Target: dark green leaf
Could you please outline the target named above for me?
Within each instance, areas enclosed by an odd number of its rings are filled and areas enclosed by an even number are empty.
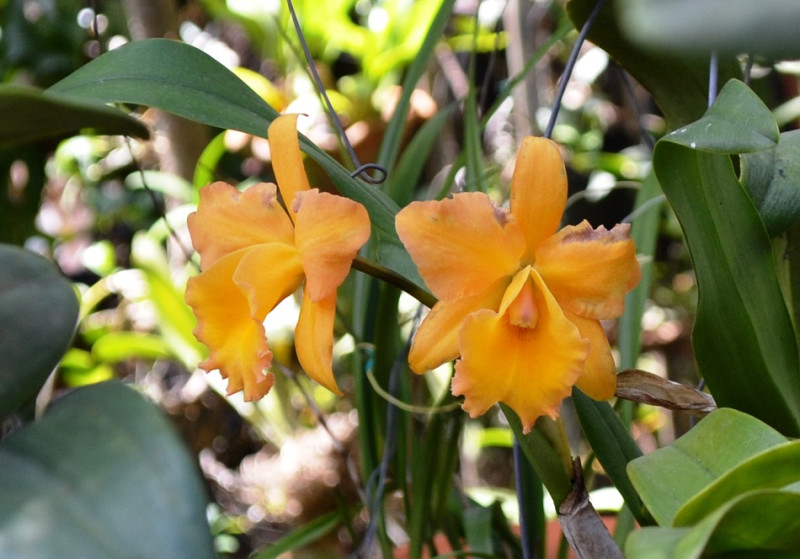
[[[800,220],[800,160],[797,156],[800,151],[800,131],[790,131],[780,135],[780,139],[778,145],[770,149],[744,155],[742,159],[742,181],[749,191],[770,236],[774,237],[784,232]]]
[[[606,472],[638,521],[643,525],[652,523],[645,511],[640,498],[633,486],[626,470],[628,463],[643,454],[624,425],[608,403],[594,401],[576,388],[573,392],[573,402],[584,433],[592,449]]]
[[[54,404],[42,419],[7,438],[0,446],[0,556],[50,559],[58,557],[71,557],[107,559],[138,557],[175,557],[212,558],[214,553],[205,513],[206,498],[196,467],[164,416],[152,405],[130,388],[111,382],[78,389]]]
[[[99,134],[117,134],[148,138],[149,133],[146,127],[137,120],[114,108],[74,99],[51,92],[44,94],[39,89],[14,85],[2,85],[0,89],[0,113],[3,117],[0,127],[0,148],[45,139],[58,139],[77,134],[87,129]]]
[[[746,460],[764,451],[787,442],[786,438],[766,424],[746,414],[730,409],[719,409],[705,417],[691,430],[672,444],[633,461],[628,466],[630,477],[642,500],[658,523],[663,526],[671,525],[682,506],[716,480]]]
[[[751,53],[786,58],[800,56],[800,47],[797,40],[797,22],[800,18],[800,4],[783,0],[762,0],[755,2],[748,0],[628,0],[621,5],[621,13],[626,24],[624,28],[631,38],[649,49],[669,50],[680,54],[693,53],[706,57],[712,51],[732,54]]]
[[[748,86],[738,80],[730,80],[724,86],[714,102],[701,119],[672,132],[669,136],[669,140],[689,148],[729,154],[752,152],[774,148],[779,140],[779,130],[771,112]]]
[[[726,102],[724,94],[737,96],[736,113],[727,115],[723,139],[710,137],[704,125],[719,122],[719,114],[707,122],[703,119],[691,127],[696,133],[681,132],[669,135],[658,142],[654,155],[654,167],[660,183],[680,222],[692,257],[698,284],[699,300],[693,338],[698,366],[718,404],[750,413],[788,435],[800,435],[800,366],[793,325],[781,292],[772,258],[770,240],[752,201],[738,181],[729,155],[711,152],[721,147],[739,153],[760,149],[773,133],[777,141],[777,129],[756,95],[732,81],[719,96]],[[761,115],[761,121],[753,121],[753,115]]]
[[[589,39],[607,52],[628,72],[652,94],[654,99],[666,117],[668,126],[674,128],[698,119],[707,108],[709,67],[708,58],[694,59],[668,53],[663,50],[646,50],[627,38],[633,24],[621,17],[624,4],[619,0],[608,0],[602,10],[589,35]],[[579,28],[584,24],[595,5],[597,0],[570,0],[567,7],[571,18]],[[725,83],[728,79],[742,76],[739,64],[734,56],[722,56],[719,60],[719,83]]]
[[[124,102],[147,105],[218,128],[239,130],[264,138],[270,123],[278,113],[233,73],[199,49],[177,41],[162,39],[149,39],[131,43],[102,55],[53,86],[47,91],[102,103]],[[394,228],[394,216],[400,208],[378,188],[353,178],[346,169],[305,137],[301,137],[301,148],[323,168],[343,195],[363,204],[370,215],[376,243],[392,245],[391,249],[385,251],[379,246],[377,252],[384,266],[404,275],[419,286],[424,287],[409,256],[400,243]]]
[[[0,244],[0,417],[4,417],[36,394],[68,348],[73,335],[78,316],[78,301],[74,290],[69,282],[63,278],[52,264],[39,256],[17,247]]]

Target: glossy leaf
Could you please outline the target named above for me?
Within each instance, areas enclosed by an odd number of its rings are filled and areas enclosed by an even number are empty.
[[[769,449],[746,460],[719,478],[681,507],[675,518],[675,526],[690,526],[734,498],[747,492],[758,489],[777,489],[800,481],[800,470],[797,466],[800,462],[800,441],[793,441]]]
[[[2,85],[0,89],[0,113],[3,117],[0,127],[0,148],[46,139],[59,139],[77,134],[88,128],[97,134],[118,134],[145,138],[149,137],[148,129],[139,121],[117,109],[71,98],[53,93],[43,94],[41,90],[31,87],[12,85]]]
[[[4,417],[36,394],[68,348],[73,335],[78,316],[78,302],[76,294],[70,283],[62,277],[54,265],[37,255],[17,247],[0,244],[0,417]]]
[[[233,73],[199,49],[178,41],[162,39],[149,39],[130,43],[96,58],[53,86],[47,91],[102,103],[124,102],[150,106],[218,128],[238,130],[264,138],[270,123],[278,113]],[[322,167],[342,194],[363,204],[370,215],[375,240],[379,246],[375,252],[383,265],[407,277],[421,287],[425,287],[394,229],[394,216],[400,208],[378,188],[353,178],[345,168],[306,138],[301,136],[301,148]]]
[[[670,128],[675,128],[698,119],[707,108],[709,64],[708,57],[693,58],[672,54],[662,49],[645,49],[628,38],[632,24],[622,16],[625,4],[620,0],[607,0],[588,37],[592,42],[605,50],[628,72],[653,95],[653,99],[663,112]],[[567,5],[570,17],[578,28],[583,25],[597,2],[593,0],[570,0]],[[734,56],[721,56],[719,60],[719,83],[725,83],[728,79],[742,76],[739,64]]]
[[[629,36],[648,49],[670,50],[682,54],[693,53],[705,57],[712,51],[734,54],[749,53],[786,58],[800,56],[800,46],[797,41],[797,22],[800,17],[800,4],[783,0],[762,0],[758,2],[746,0],[626,0],[621,11]]]
[[[654,156],[654,167],[660,183],[680,222],[691,254],[698,283],[699,299],[693,338],[698,367],[718,405],[732,407],[754,415],[788,435],[800,435],[800,366],[793,325],[781,292],[772,258],[770,240],[752,201],[738,181],[730,156],[715,151],[741,153],[763,149],[768,141],[777,142],[778,131],[758,97],[742,84],[731,82],[721,91],[719,102],[730,108],[725,125],[719,126],[721,112],[715,109],[710,120],[703,119],[683,131],[668,135],[657,144]]]
[[[708,486],[746,460],[764,451],[787,442],[786,438],[766,424],[748,415],[732,409],[719,409],[703,419],[691,430],[672,444],[635,460],[627,466],[631,480],[647,508],[661,526],[672,526],[680,508]]]
[[[744,155],[742,159],[742,182],[748,190],[771,237],[779,235],[800,221],[800,161],[797,156],[800,151],[800,130],[781,133],[778,145],[766,150]]]
[[[627,559],[694,559],[704,556],[735,557],[745,559],[789,559],[797,557],[800,550],[800,494],[791,491],[763,490],[749,492],[729,502],[692,528],[646,528],[632,533],[626,543],[625,550]]]
[[[72,557],[107,559],[127,557],[174,557],[213,558],[214,553],[205,513],[206,498],[196,467],[165,417],[135,391],[115,381],[78,389],[54,403],[42,419],[5,439],[0,446],[0,556],[35,558]]]

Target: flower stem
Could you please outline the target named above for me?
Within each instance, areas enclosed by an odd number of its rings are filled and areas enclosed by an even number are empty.
[[[407,293],[416,299],[421,303],[429,307],[433,307],[437,300],[431,293],[394,271],[372,260],[358,255],[353,261],[352,268],[386,282],[398,288]]]

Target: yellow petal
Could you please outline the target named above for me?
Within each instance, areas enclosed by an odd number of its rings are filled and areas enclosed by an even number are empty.
[[[453,301],[439,301],[425,318],[416,333],[409,354],[409,365],[414,372],[422,374],[458,357],[459,353],[458,346],[459,332],[467,315],[482,309],[497,310],[508,282],[507,278],[502,278],[482,293]]]
[[[529,432],[537,418],[543,415],[558,417],[560,402],[570,394],[571,388],[582,372],[589,349],[588,341],[581,337],[577,327],[565,317],[557,303],[533,270],[530,277],[533,283],[535,302],[539,312],[536,328],[525,328],[511,325],[507,314],[501,315],[489,310],[478,311],[467,318],[462,329],[459,343],[461,358],[456,364],[456,371],[452,383],[452,394],[465,396],[463,407],[473,417],[483,414],[496,402],[505,402],[520,416],[524,432]]]
[[[277,183],[286,206],[294,218],[294,212],[291,208],[296,193],[311,189],[308,180],[303,163],[303,157],[300,149],[296,124],[298,115],[294,114],[280,116],[273,121],[268,129],[268,137],[273,168]]]
[[[566,316],[577,326],[581,336],[589,340],[590,349],[583,372],[575,384],[579,389],[595,400],[607,400],[613,397],[616,390],[616,367],[605,331],[599,321],[581,317],[572,313],[566,312]]]
[[[536,252],[536,269],[545,281],[549,289],[564,308],[581,316],[596,319],[608,319],[620,316],[624,310],[624,295],[637,284],[642,274],[636,257],[635,246],[629,235],[630,226],[626,224],[616,226],[608,232],[603,226],[593,230],[587,221],[578,225],[566,227],[540,245]]]
[[[194,333],[202,343],[210,348],[209,358],[199,366],[207,371],[219,369],[222,376],[228,379],[228,395],[243,390],[245,399],[251,401],[260,399],[268,392],[274,381],[272,374],[265,372],[272,362],[272,354],[268,348],[262,321],[252,317],[247,298],[233,281],[233,276],[241,261],[248,252],[246,248],[221,258],[207,270],[189,280],[185,297],[197,317],[199,323]]]
[[[336,291],[348,274],[352,262],[361,247],[368,240],[370,232],[370,222],[367,212],[361,204],[340,196],[320,192],[315,189],[298,193],[293,203],[296,212],[295,227],[295,240],[306,276],[306,284],[305,289],[312,301],[320,301]]]
[[[217,182],[201,189],[198,210],[189,216],[188,225],[194,248],[201,254],[201,264],[203,271],[212,265],[221,257],[237,250],[259,244],[275,242],[293,243],[294,234],[291,222],[277,200],[275,184],[262,183],[254,185],[243,192],[238,191],[235,187],[222,182]]]
[[[251,315],[254,319],[263,321],[267,314],[273,310],[277,304],[297,290],[302,283],[304,276],[298,251],[292,246],[279,243],[272,243],[254,247],[248,251],[242,259],[234,274],[233,279],[238,288],[247,298]]]
[[[396,227],[401,240],[409,252],[427,286],[440,300],[451,301],[480,293],[500,278],[514,274],[519,269],[519,260],[524,250],[523,238],[518,227],[504,210],[496,207],[484,193],[461,193],[440,201],[413,202],[396,215]]]
[[[341,395],[332,370],[333,333],[336,305],[336,291],[318,302],[313,302],[305,291],[295,335],[295,346],[299,362],[307,374],[314,380],[338,395]]]
[[[522,143],[517,157],[511,184],[510,205],[511,211],[522,230],[526,241],[526,263],[533,263],[533,252],[541,242],[555,233],[560,223],[567,199],[567,181],[565,167],[556,143],[542,137],[527,137]]]

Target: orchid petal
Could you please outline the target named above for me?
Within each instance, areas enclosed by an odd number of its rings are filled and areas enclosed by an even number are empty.
[[[305,290],[295,334],[295,346],[299,362],[307,374],[314,380],[338,395],[342,394],[336,382],[332,369],[333,334],[336,305],[336,292],[318,301],[313,301]]]
[[[589,342],[582,338],[576,326],[568,320],[535,271],[531,271],[536,306],[539,312],[536,328],[524,328],[511,325],[507,315],[488,310],[482,310],[472,314],[465,320],[460,337],[461,358],[456,364],[456,370],[452,383],[452,394],[466,396],[462,407],[473,417],[483,414],[496,402],[505,402],[519,415],[524,432],[529,432],[538,417],[546,415],[554,418],[558,416],[560,402],[570,394],[571,388],[580,375],[589,349]]]
[[[295,212],[292,208],[292,202],[297,192],[308,191],[310,187],[303,162],[303,156],[300,150],[297,127],[297,114],[281,115],[273,121],[267,130],[273,169],[284,203],[294,219]]]
[[[252,319],[263,321],[267,314],[273,310],[277,304],[297,290],[303,281],[303,271],[299,255],[295,247],[278,243],[254,246],[245,254],[233,275],[234,282],[248,301]]]
[[[254,185],[242,192],[232,186],[222,182],[216,182],[200,190],[200,201],[197,212],[192,213],[187,220],[194,248],[201,254],[201,265],[203,270],[207,269],[223,256],[237,250],[259,244],[275,242],[293,243],[294,234],[291,223],[284,209],[278,203],[275,184],[263,183]]]
[[[330,296],[342,283],[348,274],[353,260],[361,247],[368,240],[370,232],[370,221],[367,213],[362,205],[343,197],[321,192],[316,189],[298,193],[292,204],[296,212],[295,239],[306,277],[305,289],[312,301],[319,301]]]
[[[565,312],[566,317],[577,326],[581,336],[589,340],[590,350],[584,366],[584,370],[575,385],[587,395],[596,400],[609,400],[614,396],[616,389],[616,366],[606,334],[600,322],[596,320],[582,317],[569,312]]]
[[[609,231],[602,227],[593,230],[587,221],[578,225],[566,227],[540,245],[535,252],[536,269],[548,285],[549,289],[564,308],[574,313],[588,318],[599,319],[616,318],[624,312],[624,295],[640,281],[641,273],[636,257],[635,246],[629,235],[630,226],[626,224],[617,225]]]
[[[497,309],[509,279],[501,278],[488,289],[479,294],[451,301],[439,301],[425,318],[416,333],[409,354],[409,365],[414,372],[421,374],[457,358],[459,354],[459,332],[466,317],[472,313],[482,309]]]
[[[493,205],[490,199],[484,193],[459,193],[448,199],[437,201],[413,202],[396,215],[396,228],[401,240],[409,252],[426,284],[439,300],[452,301],[480,293],[500,278],[512,275],[519,267],[519,260],[524,250],[523,239],[519,229],[505,211]]]
[[[541,137],[527,137],[520,146],[511,183],[510,205],[511,211],[524,234],[527,249],[525,257],[528,263],[533,263],[533,253],[540,243],[555,233],[560,223],[567,199],[567,180],[565,168],[558,146],[555,142]]]
[[[197,317],[198,325],[194,335],[211,350],[209,358],[199,365],[208,372],[218,368],[223,378],[228,378],[228,395],[244,389],[244,398],[249,401],[258,400],[268,392],[274,381],[273,375],[264,371],[271,365],[272,354],[268,347],[261,319],[252,317],[249,301],[232,279],[236,270],[249,251],[244,249],[218,259],[213,266],[189,280],[186,291],[186,299]]]

